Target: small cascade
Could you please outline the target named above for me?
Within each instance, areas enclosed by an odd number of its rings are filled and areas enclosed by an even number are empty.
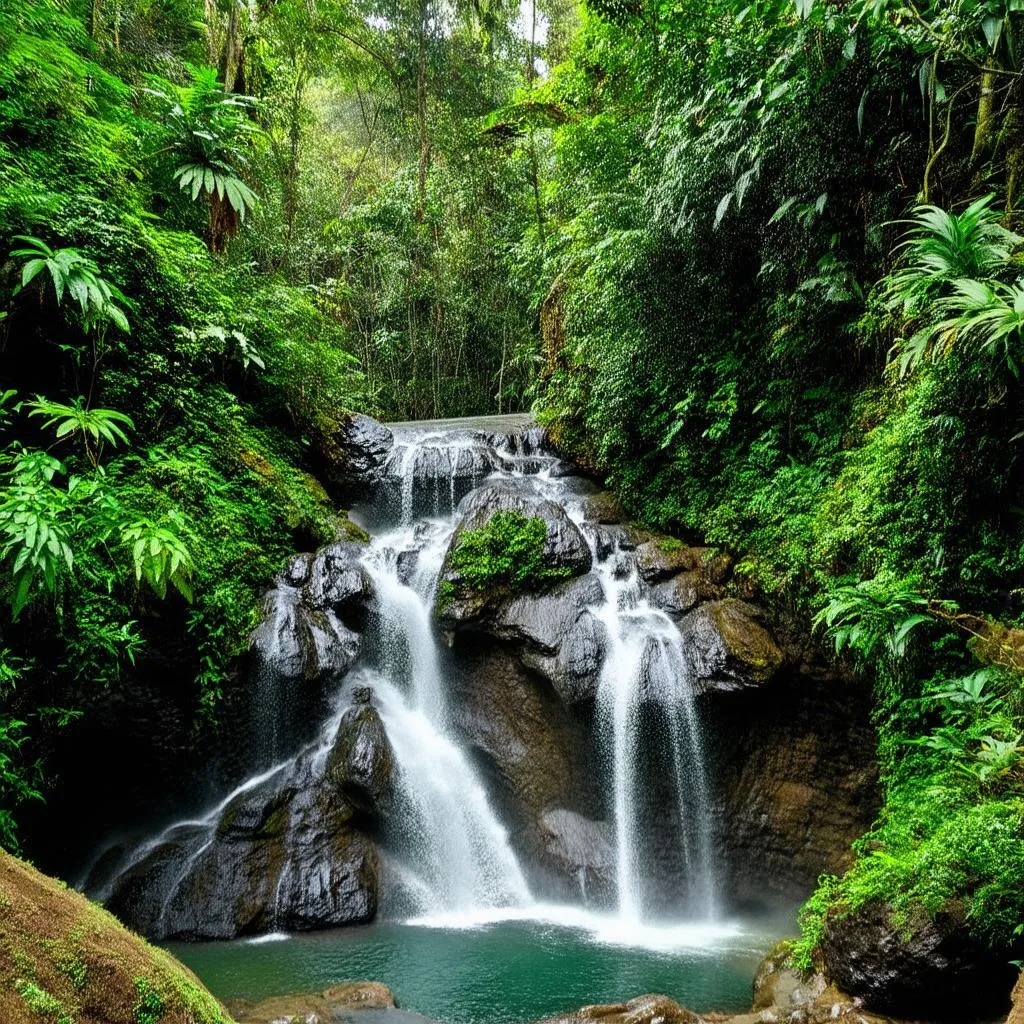
[[[431,714],[410,704],[402,692],[384,679],[375,680],[373,687],[398,767],[398,844],[403,850],[403,860],[419,883],[420,914],[433,915],[473,912],[482,909],[527,907],[533,900],[505,830],[493,812],[484,789],[463,752],[434,723]]]
[[[377,592],[382,670],[370,684],[396,760],[399,811],[391,817],[401,824],[391,829],[414,876],[419,880],[420,912],[431,914],[471,911],[483,907],[522,907],[531,901],[529,889],[504,829],[496,817],[468,759],[449,734],[447,701],[439,647],[432,621],[432,605],[438,573],[451,532],[450,528],[387,534],[372,546],[364,560]],[[396,546],[419,540],[422,546],[408,584],[400,579]]]
[[[615,551],[607,558],[594,562],[604,590],[604,602],[592,611],[605,628],[608,642],[597,695],[599,722],[610,748],[609,762],[616,842],[618,906],[621,916],[634,923],[643,919],[651,909],[644,903],[643,882],[638,862],[643,840],[637,816],[644,784],[640,754],[644,740],[643,715],[645,706],[655,705],[665,713],[669,724],[668,743],[675,772],[675,786],[681,831],[680,844],[685,856],[690,905],[696,917],[713,918],[716,912],[715,883],[711,848],[710,801],[706,766],[690,668],[683,646],[683,639],[671,618],[648,602],[634,567],[626,570],[621,552]]]

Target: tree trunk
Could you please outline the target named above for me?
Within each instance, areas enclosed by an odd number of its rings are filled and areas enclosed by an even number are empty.
[[[92,38],[94,42],[101,43],[101,39],[103,20],[103,0],[92,0],[90,32]]]
[[[234,92],[239,78],[243,42],[242,25],[239,0],[233,0],[230,11],[224,48],[223,69],[223,87],[226,92]]]
[[[1014,101],[1006,113],[1001,134],[1006,153],[1006,199],[1004,225],[1011,230],[1018,230],[1021,226],[1021,216],[1016,210],[1016,199],[1024,174],[1024,110],[1015,95]]]
[[[218,62],[218,55],[219,51],[218,40],[217,12],[215,0],[204,0],[204,21],[206,26],[207,38],[208,58],[210,66],[216,66]]]
[[[296,79],[290,104],[289,143],[289,158],[284,189],[286,233],[290,257],[290,249],[294,231],[294,225],[297,208],[299,177],[299,158],[301,135],[302,102],[306,78],[305,69],[299,68],[296,60]]]
[[[418,186],[415,220],[417,226],[422,224],[425,214],[426,189],[431,153],[431,148],[427,128],[427,39],[429,8],[429,0],[421,0],[420,9],[418,48],[417,95],[417,115],[419,136]]]
[[[982,72],[980,79],[975,133],[970,163],[975,167],[991,152],[995,128],[995,99],[997,74],[995,70],[987,69]]]

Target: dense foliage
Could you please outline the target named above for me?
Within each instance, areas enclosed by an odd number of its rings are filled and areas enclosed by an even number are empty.
[[[50,784],[40,758],[87,688],[129,686],[138,661],[170,645],[208,727],[253,620],[259,588],[288,551],[329,538],[345,525],[314,478],[323,439],[348,407],[399,419],[508,410],[532,402],[560,444],[613,483],[634,515],[677,535],[734,551],[741,585],[802,619],[875,687],[886,806],[848,876],[826,880],[805,911],[800,957],[809,963],[825,917],[882,897],[900,914],[959,901],[976,935],[1008,953],[1024,921],[1023,623],[1024,385],[1021,171],[1024,167],[1024,11],[1008,0],[939,2],[786,0],[495,5],[393,0],[172,0],[11,0],[0,13],[1,469],[0,548],[9,616],[0,627],[0,841],[15,843],[15,810]],[[536,562],[534,527],[507,515],[463,538],[473,585],[517,584]]]

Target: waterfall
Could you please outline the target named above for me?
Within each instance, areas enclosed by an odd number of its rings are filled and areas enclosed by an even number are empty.
[[[530,892],[505,830],[491,808],[485,791],[467,758],[449,732],[447,703],[441,660],[431,614],[437,575],[450,535],[450,528],[428,531],[409,585],[400,580],[395,548],[414,539],[409,530],[384,536],[372,544],[364,561],[375,583],[380,620],[382,671],[368,678],[398,766],[399,806],[393,817],[401,823],[400,845],[405,848],[404,864],[416,879],[421,914],[466,913],[480,908],[521,907],[532,902]]]
[[[647,916],[639,863],[643,840],[637,818],[644,780],[640,774],[641,718],[644,703],[656,704],[667,713],[678,810],[682,831],[680,839],[686,862],[689,903],[696,916],[712,919],[716,916],[716,885],[711,846],[710,799],[706,764],[689,663],[685,655],[682,636],[669,617],[647,601],[634,569],[625,573],[619,551],[602,560],[595,560],[595,570],[601,580],[605,599],[593,612],[605,627],[608,643],[597,695],[599,724],[610,748],[609,764],[616,845],[616,873],[619,913],[626,921],[637,922]]]
[[[650,768],[645,759],[653,746],[667,768],[658,785],[674,790],[676,806],[663,815],[683,867],[670,881],[673,898],[685,893],[688,916],[706,923],[717,919],[718,889],[714,869],[711,794],[698,706],[683,636],[671,616],[657,606],[624,534],[604,531],[586,517],[585,489],[540,443],[540,432],[526,427],[497,434],[456,424],[400,426],[374,498],[361,512],[373,535],[365,548],[341,544],[337,555],[295,556],[265,600],[265,621],[257,632],[265,675],[254,682],[264,755],[256,773],[203,814],[176,823],[119,855],[115,875],[91,886],[92,894],[106,900],[125,879],[141,893],[157,934],[195,925],[193,872],[215,879],[232,872],[230,822],[284,821],[279,844],[265,855],[273,866],[263,900],[265,927],[281,930],[302,921],[307,902],[325,891],[324,865],[310,839],[324,825],[317,801],[332,791],[330,762],[344,717],[358,705],[375,710],[393,761],[387,813],[379,821],[380,859],[387,883],[401,894],[389,906],[431,921],[477,921],[504,916],[545,918],[592,928],[614,941],[658,942],[648,923],[665,900],[645,871],[652,854],[642,815]],[[535,900],[515,850],[466,745],[447,676],[448,654],[439,641],[433,612],[440,571],[456,525],[458,503],[476,487],[501,478],[561,507],[591,545],[592,577],[582,609],[595,620],[604,642],[593,671],[598,750],[605,768],[603,821],[587,821],[588,827],[613,836],[616,913],[611,916]],[[289,734],[275,718],[297,709],[281,707],[271,676],[290,672],[297,693],[310,678],[309,665],[334,689],[331,710],[316,737],[282,761],[279,746]],[[303,589],[312,585],[335,594],[326,613]],[[343,602],[358,594],[366,617],[353,625]],[[137,879],[147,870],[154,872],[146,890]],[[610,891],[611,849],[608,845],[606,884]],[[586,889],[586,871],[579,869],[580,888]]]

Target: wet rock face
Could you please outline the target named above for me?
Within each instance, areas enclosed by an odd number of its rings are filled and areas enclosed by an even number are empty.
[[[566,808],[555,808],[540,815],[538,829],[545,853],[552,863],[567,877],[578,880],[579,895],[586,904],[610,905],[614,898],[616,887],[616,859],[612,829],[608,822],[592,820]]]
[[[600,770],[596,766],[588,716],[575,714],[561,702],[549,682],[524,666],[515,649],[476,632],[458,635],[450,676],[453,724],[488,783],[489,794],[525,868],[536,873],[531,881],[537,893],[559,899],[581,899],[580,866],[588,867],[597,887],[588,892],[591,903],[599,899],[602,891],[597,879],[602,861],[594,832],[594,847],[586,856],[578,846],[570,850],[571,839],[563,835],[568,826],[558,814],[545,825],[543,817],[561,807],[562,815],[574,813],[582,820],[601,818]]]
[[[828,976],[843,990],[861,998],[868,1009],[902,1016],[962,1022],[990,1020],[1010,1009],[1009,995],[1017,971],[1001,957],[968,937],[962,914],[941,911],[932,921],[923,911],[915,912],[900,928],[893,924],[891,908],[879,901],[872,901],[848,916],[828,919],[820,948]]]
[[[536,492],[528,477],[514,480],[502,480],[487,484],[474,490],[459,504],[457,524],[441,569],[442,590],[446,595],[437,608],[441,628],[449,630],[488,619],[498,609],[504,608],[509,598],[509,594],[499,591],[479,592],[466,586],[452,564],[452,555],[464,531],[482,529],[499,511],[516,511],[527,517],[542,519],[546,528],[543,557],[545,566],[554,569],[562,569],[573,576],[583,575],[590,570],[592,563],[591,551],[584,536],[562,507],[544,498]]]
[[[880,803],[876,759],[877,737],[870,721],[872,702],[869,686],[850,680],[806,675],[787,670],[763,687],[721,693],[713,690],[702,698],[702,714],[715,783],[717,815],[715,831],[724,889],[737,901],[757,905],[781,901],[800,901],[813,891],[821,872],[841,874],[851,864],[850,844],[870,828]]]
[[[687,642],[687,650],[697,685],[700,690],[728,691],[762,684],[773,677],[783,663],[783,653],[764,624],[765,616],[762,610],[746,602],[730,598],[702,605],[683,619],[679,628]]]
[[[395,441],[390,430],[368,416],[356,413],[346,415],[332,425],[319,428],[314,432],[313,443],[322,464],[325,481],[331,493],[346,507],[366,494],[379,482],[389,453]]]
[[[393,758],[379,716],[364,694],[342,715],[334,741],[325,755],[311,746],[296,761],[258,777],[206,817],[173,828],[131,855],[127,868],[113,862],[100,867],[114,878],[105,892],[101,879],[92,879],[87,888],[107,897],[108,906],[131,926],[153,938],[228,938],[274,930],[306,930],[370,921],[376,915],[380,869],[375,843],[360,828],[360,821],[378,819],[387,804]]]
[[[340,721],[334,744],[327,758],[325,773],[329,782],[336,786],[358,809],[375,817],[388,806],[394,766],[394,755],[383,724],[377,711],[370,702],[370,690],[363,689],[355,691],[354,705],[345,712]]]

